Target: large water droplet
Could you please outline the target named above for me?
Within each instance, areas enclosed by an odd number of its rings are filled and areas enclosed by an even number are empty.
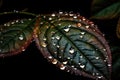
[[[48,45],[44,42],[41,43],[42,47],[46,47]]]
[[[65,70],[66,66],[62,65],[60,67],[61,70]]]
[[[74,49],[70,49],[69,51],[72,55],[74,53]]]
[[[65,28],[64,30],[65,32],[69,32],[70,28]]]
[[[59,40],[60,38],[60,36],[56,36],[56,39]]]
[[[81,68],[84,68],[86,66],[84,65],[80,65]]]
[[[52,63],[55,64],[57,64],[58,61],[55,59],[53,59]]]
[[[19,38],[19,40],[23,40],[24,39],[23,35],[20,35]]]

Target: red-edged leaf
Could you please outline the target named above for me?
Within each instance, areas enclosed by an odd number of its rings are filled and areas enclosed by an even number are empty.
[[[81,75],[95,79],[110,80],[111,68],[111,53],[108,45],[103,35],[102,34],[94,24],[90,21],[83,17],[78,14],[72,14],[64,13],[64,15],[61,11],[59,14],[55,14],[41,15],[40,18],[40,23],[36,23],[39,24],[38,31],[36,39],[36,42],[38,47],[42,53],[44,57],[48,59],[51,63],[56,65],[57,66],[62,70],[66,70],[68,72],[74,73],[77,75]]]
[[[33,38],[33,34],[34,24],[35,20],[33,19],[21,19],[19,20],[15,20],[5,23],[1,25],[0,26],[0,57],[8,56],[18,54],[20,52],[25,50],[26,48],[31,42]]]

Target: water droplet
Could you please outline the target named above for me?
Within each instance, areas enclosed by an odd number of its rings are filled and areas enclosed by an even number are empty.
[[[23,49],[22,47],[22,51],[25,51],[24,47]]]
[[[23,23],[24,23],[22,19],[20,22]]]
[[[20,21],[18,20],[14,21],[17,23]]]
[[[55,16],[54,12],[51,16],[54,17],[55,17]]]
[[[82,56],[78,56],[82,59],[84,57]]]
[[[20,34],[19,39],[19,40],[23,40],[24,39],[22,34],[21,36]]]
[[[60,11],[59,14],[63,14],[64,13]]]
[[[106,51],[106,49],[103,49],[103,51]]]
[[[74,53],[74,49],[70,49],[69,51],[72,55]]]
[[[92,73],[93,77],[95,74],[96,73]]]
[[[67,70],[67,72],[70,72],[70,70]]]
[[[54,46],[57,44],[53,43]]]
[[[69,29],[71,26],[72,25],[68,25]]]
[[[67,59],[70,59],[70,57],[67,57]]]
[[[59,40],[60,38],[60,36],[56,36],[56,39]]]
[[[76,17],[78,16],[73,16],[74,19],[78,18]]]
[[[81,20],[85,21],[87,19],[84,18]]]
[[[53,59],[52,63],[55,64],[57,64],[58,61],[55,59]]]
[[[27,20],[31,21],[33,19],[30,18]]]
[[[88,29],[90,27],[88,26],[84,26]]]
[[[14,24],[16,22],[11,22],[11,24]]]
[[[77,27],[81,27],[82,26],[81,23],[77,23]]]
[[[83,38],[82,34],[81,36],[80,34],[80,38]]]
[[[49,20],[52,20],[51,16],[50,18],[49,16]]]
[[[81,32],[82,35],[86,34],[84,33],[86,32]]]
[[[74,68],[74,65],[70,66],[73,68]]]
[[[105,58],[104,62],[108,61],[106,60]]]
[[[60,26],[61,26],[61,24],[57,24]]]
[[[54,40],[55,38],[56,37],[52,37],[50,38]]]
[[[56,50],[54,53],[55,54],[57,54]]]
[[[111,65],[112,64],[108,64],[109,68]]]
[[[15,10],[12,12],[18,13],[20,11]]]
[[[67,64],[69,62],[65,61],[64,60],[63,64]]]
[[[65,28],[64,30],[65,32],[69,32],[70,28]]]
[[[84,65],[80,65],[81,68],[84,68],[86,66]]]
[[[42,47],[46,47],[48,45],[44,42],[42,42],[41,45]]]
[[[48,39],[44,38],[42,39],[45,41]]]
[[[61,70],[65,70],[66,66],[62,65],[60,67]]]
[[[95,57],[95,59],[99,59],[99,57]]]
[[[70,13],[69,16],[73,16],[75,14]]]
[[[99,79],[103,78],[101,77],[103,76],[98,76]]]
[[[59,58],[62,58],[60,55]]]
[[[58,45],[55,47],[59,48],[61,46]]]
[[[3,43],[3,41],[0,41],[0,43]]]
[[[99,75],[99,73],[96,73],[96,75]]]
[[[52,56],[48,56],[48,59],[52,59]]]
[[[4,26],[7,26],[7,24],[4,24]]]
[[[7,23],[6,26],[10,26],[10,23]]]

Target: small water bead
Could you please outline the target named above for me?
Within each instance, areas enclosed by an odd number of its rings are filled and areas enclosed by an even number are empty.
[[[46,47],[48,45],[44,42],[42,42],[41,45],[42,47]]]
[[[112,64],[108,64],[109,68],[111,65]]]
[[[62,10],[61,12],[60,10],[59,14],[63,14]]]
[[[22,20],[19,22],[24,23],[24,21]]]
[[[63,64],[67,64],[69,62],[65,61],[64,60]]]
[[[54,53],[55,54],[57,54],[56,50]]]
[[[7,24],[4,24],[4,26],[7,26]]]
[[[84,27],[88,29],[89,27],[90,26],[86,26]]]
[[[74,68],[76,66],[73,65],[70,67]]]
[[[84,32],[79,32],[83,35],[86,33]]]
[[[48,56],[48,59],[52,59],[52,56]]]
[[[18,20],[14,21],[17,23],[20,21]]]
[[[74,14],[70,13],[69,12],[69,16],[74,16]]]
[[[70,59],[70,57],[67,57],[67,59]]]
[[[19,40],[23,40],[24,39],[23,35],[20,35],[19,38]]]
[[[59,48],[61,46],[58,45],[55,47]]]
[[[84,68],[86,66],[84,65],[80,65],[81,68]]]
[[[51,16],[50,18],[49,16],[49,20],[52,20]]]
[[[75,50],[74,49],[70,49],[69,51],[72,55],[73,54]]]
[[[45,41],[48,39],[44,38],[42,39]]]
[[[81,36],[80,34],[80,38],[83,38],[82,34]]]
[[[99,57],[95,57],[95,59],[99,59]]]
[[[33,19],[30,18],[27,20],[31,21]]]
[[[106,49],[103,49],[103,51],[106,51]]]
[[[64,30],[65,32],[69,32],[70,28],[65,28]]]
[[[54,17],[55,17],[55,16],[54,12],[51,16]]]
[[[78,16],[73,16],[74,19],[78,18],[76,17]]]
[[[84,57],[82,56],[78,56],[82,59]]]
[[[81,23],[77,23],[77,27],[81,27],[83,25]]]
[[[7,23],[6,26],[10,26],[10,23]]]
[[[56,39],[59,40],[60,38],[60,36],[56,36]]]
[[[60,67],[61,70],[65,70],[66,66],[62,65]]]
[[[57,64],[58,61],[55,59],[53,59],[52,63],[55,64]]]
[[[100,79],[104,76],[98,76],[98,79]]]
[[[55,38],[56,37],[52,37],[50,38],[54,40]]]
[[[15,24],[15,22],[11,22],[11,24]]]

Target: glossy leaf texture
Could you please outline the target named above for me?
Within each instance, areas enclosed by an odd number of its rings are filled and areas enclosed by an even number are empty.
[[[20,20],[16,20],[10,21],[6,23],[0,25],[0,57],[9,56],[17,54],[23,51],[25,51],[25,50],[27,47],[31,42],[33,38],[33,32],[35,20],[33,19],[18,19]]]
[[[81,75],[95,79],[110,80],[111,66],[111,53],[108,45],[103,35],[99,30],[95,24],[94,26],[94,23],[83,17],[78,14],[66,13],[59,12],[58,14],[52,14],[40,15],[39,19],[40,23],[36,23],[39,24],[38,31],[36,38],[36,42],[38,47],[42,53],[45,58],[53,64],[54,64],[62,70],[64,70],[68,72],[74,73],[77,75]]]
[[[120,18],[119,18],[116,31],[117,36],[120,40]]]
[[[111,5],[103,9],[97,13],[92,16],[91,18],[94,19],[109,19],[118,18],[120,14],[120,1],[115,3],[114,3]]]

